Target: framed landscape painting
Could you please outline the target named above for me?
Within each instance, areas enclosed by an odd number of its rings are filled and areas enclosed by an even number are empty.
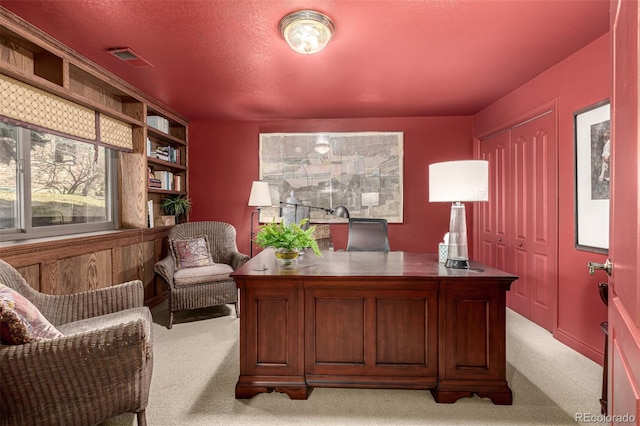
[[[609,231],[609,209],[611,165],[610,160],[611,151],[610,140],[610,105],[608,99],[578,111],[574,112],[575,144],[575,197],[576,249],[604,253],[608,253]]]

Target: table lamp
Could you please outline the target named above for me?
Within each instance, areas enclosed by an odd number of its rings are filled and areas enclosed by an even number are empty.
[[[450,220],[448,252],[445,266],[449,268],[462,269],[469,269],[469,264],[465,207],[462,202],[488,201],[488,161],[482,160],[464,160],[435,163],[429,165],[429,202],[452,202]]]
[[[258,212],[258,222],[260,219],[260,213],[261,207],[267,207],[272,205],[268,182],[264,181],[254,181],[252,184],[248,205],[257,208],[251,212],[251,223],[250,228],[251,232],[250,247],[250,257],[252,257],[253,246],[254,228],[253,224],[254,222],[254,214]]]
[[[367,192],[361,194],[361,203],[362,207],[367,207],[367,217],[371,217],[370,211],[372,206],[379,206],[379,192]]]

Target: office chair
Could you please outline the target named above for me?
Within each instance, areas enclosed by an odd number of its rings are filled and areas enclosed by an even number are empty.
[[[349,218],[349,228],[348,241],[346,251],[375,251],[390,252],[390,247],[388,237],[388,227],[386,219],[370,218]]]

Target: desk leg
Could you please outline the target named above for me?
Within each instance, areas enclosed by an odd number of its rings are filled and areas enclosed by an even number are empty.
[[[302,306],[303,298],[298,294],[303,290],[297,289],[295,281],[282,279],[274,286],[256,288],[248,287],[244,281],[238,281],[241,297],[242,313],[240,320],[240,374],[235,390],[236,399],[248,399],[260,393],[276,391],[286,393],[292,399],[307,399],[309,391],[304,374],[304,341],[303,316],[304,310]]]
[[[268,377],[252,376],[240,376],[235,389],[235,395],[236,399],[250,399],[261,393],[269,393],[273,391],[285,393],[293,400],[307,400],[311,389],[307,385],[304,378],[294,377],[282,377],[272,376]]]
[[[494,282],[478,280],[472,283],[445,281],[441,287],[439,298],[439,361],[438,386],[431,391],[435,401],[441,403],[452,403],[463,397],[470,397],[475,393],[481,397],[490,398],[496,405],[512,405],[512,393],[506,380],[506,336],[505,289]]]
[[[467,384],[466,387],[470,388],[474,388],[474,391],[452,391],[442,390],[443,386],[439,385],[436,389],[432,389],[431,392],[434,399],[437,403],[455,403],[459,398],[472,397],[475,392],[480,398],[489,398],[495,405],[512,405],[512,393],[506,382],[496,386],[494,390],[479,390],[480,388],[487,387],[482,384]],[[455,385],[452,387],[465,387],[465,385]]]

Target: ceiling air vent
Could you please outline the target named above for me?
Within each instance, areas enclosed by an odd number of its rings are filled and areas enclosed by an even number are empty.
[[[130,48],[115,48],[108,50],[112,55],[134,67],[149,67],[154,66],[146,60],[142,58]]]

